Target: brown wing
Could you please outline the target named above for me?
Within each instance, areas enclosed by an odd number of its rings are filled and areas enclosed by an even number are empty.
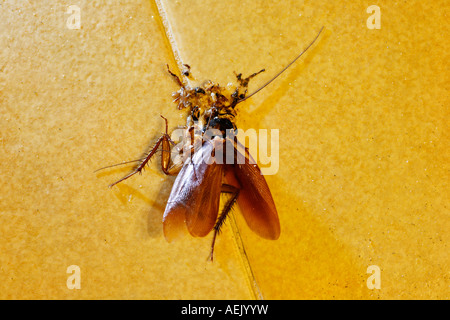
[[[218,214],[223,172],[223,165],[218,164],[214,161],[213,150],[213,142],[207,140],[200,149],[195,152],[192,158],[192,163],[189,158],[183,166],[176,179],[174,184],[164,213],[163,222],[163,228],[166,239],[170,241],[176,237],[184,230],[184,221],[191,235],[202,237],[207,235],[212,229],[217,219]]]
[[[243,215],[249,227],[256,233],[262,237],[268,239],[278,239],[280,235],[280,225],[276,207],[267,183],[258,166],[246,150],[242,152],[236,149],[237,154],[237,158],[241,157],[245,159],[245,163],[239,164],[240,160],[234,166],[234,174],[240,185],[241,189],[237,200]],[[243,150],[243,148],[238,149]]]

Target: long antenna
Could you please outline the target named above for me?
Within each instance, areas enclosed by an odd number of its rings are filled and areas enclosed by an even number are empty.
[[[324,25],[322,27],[317,35],[314,39],[301,53],[284,68],[276,75],[270,80],[261,87],[251,94],[244,98],[237,101],[236,105],[237,104],[246,100],[264,88],[277,78],[279,76],[294,63],[311,47],[320,35],[323,29],[324,29]]]
[[[146,158],[140,158],[142,159],[130,160],[132,161],[127,161],[120,163],[107,166],[100,168],[94,171],[94,173],[98,171],[113,167],[127,164],[140,161],[142,161]]]

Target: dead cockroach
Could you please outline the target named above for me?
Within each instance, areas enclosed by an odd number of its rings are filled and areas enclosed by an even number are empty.
[[[168,200],[163,217],[163,229],[165,237],[169,242],[178,236],[186,227],[192,236],[204,237],[214,229],[210,257],[212,261],[215,239],[233,206],[237,202],[248,225],[254,232],[266,239],[278,239],[280,235],[280,224],[275,204],[266,181],[259,168],[245,147],[237,141],[235,120],[236,114],[236,106],[268,85],[298,59],[316,40],[322,31],[323,26],[314,40],[290,63],[269,81],[250,95],[246,95],[249,81],[265,69],[243,78],[241,74],[236,74],[238,85],[232,94],[227,97],[224,88],[210,81],[198,87],[193,88],[183,83],[177,75],[171,72],[168,65],[168,71],[181,88],[173,93],[174,101],[178,105],[178,109],[188,109],[187,123],[184,133],[183,142],[180,147],[172,140],[168,132],[168,120],[162,116],[165,121],[165,133],[160,137],[147,155],[141,159],[133,171],[121,179],[113,183],[110,187],[142,171],[154,154],[160,149],[162,171],[168,175],[177,175]],[[223,192],[230,195],[219,214],[220,196]],[[190,76],[190,66],[185,64],[182,75]],[[171,154],[175,147],[178,154],[174,158]],[[228,159],[224,164],[223,155]]]

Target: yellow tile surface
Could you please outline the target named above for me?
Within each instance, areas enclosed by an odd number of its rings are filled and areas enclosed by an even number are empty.
[[[445,2],[393,1],[388,3],[308,1],[137,1],[79,1],[81,29],[68,28],[68,5],[53,0],[42,4],[0,2],[0,140],[2,171],[0,178],[0,299],[250,299],[261,297],[272,299],[449,299],[449,199],[448,68],[448,25]],[[249,74],[266,67],[266,71],[249,83],[251,92],[266,82],[313,40],[321,26],[326,27],[315,45],[301,59],[273,83],[239,107],[238,126],[245,129],[279,129],[280,167],[277,174],[266,177],[277,205],[282,231],[279,241],[262,240],[249,230],[236,207],[236,222],[247,256],[242,254],[230,219],[216,243],[215,263],[206,262],[211,238],[188,238],[169,244],[163,238],[161,220],[174,178],[165,176],[159,169],[158,159],[143,173],[109,190],[106,186],[126,173],[129,168],[118,167],[107,171],[92,173],[98,167],[138,158],[165,129],[160,113],[167,117],[171,128],[184,124],[185,115],[172,104],[171,92],[178,88],[164,68],[168,62],[174,70],[183,63],[188,63],[197,82],[209,79],[224,85],[235,81],[234,71]],[[367,29],[367,8],[374,3],[381,8],[381,29]],[[66,284],[70,264],[80,266],[81,289],[69,289]],[[376,264],[381,270],[381,289],[367,288],[368,267]]]

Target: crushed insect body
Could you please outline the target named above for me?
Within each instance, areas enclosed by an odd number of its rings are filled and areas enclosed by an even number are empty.
[[[161,151],[161,169],[165,175],[177,175],[162,217],[164,237],[170,242],[187,230],[194,237],[204,237],[213,232],[210,256],[212,261],[216,238],[234,205],[238,205],[249,228],[263,238],[273,240],[279,239],[281,231],[277,209],[268,185],[261,170],[246,146],[238,141],[238,129],[236,125],[237,105],[244,101],[268,85],[298,59],[318,39],[323,27],[313,41],[290,63],[269,81],[251,94],[247,96],[249,81],[266,70],[264,69],[245,77],[241,74],[236,74],[237,85],[231,93],[225,88],[208,80],[201,85],[194,87],[184,83],[167,65],[167,71],[179,86],[179,90],[172,94],[173,100],[179,110],[187,110],[186,124],[179,133],[179,141],[170,135],[168,121],[162,114],[161,116],[165,122],[165,132],[154,144],[150,151],[140,159],[122,163],[138,162],[134,170],[109,186],[111,187],[142,171],[157,151]],[[191,67],[185,63],[181,75],[185,77],[191,76]],[[220,209],[220,194],[227,194],[227,199]]]

